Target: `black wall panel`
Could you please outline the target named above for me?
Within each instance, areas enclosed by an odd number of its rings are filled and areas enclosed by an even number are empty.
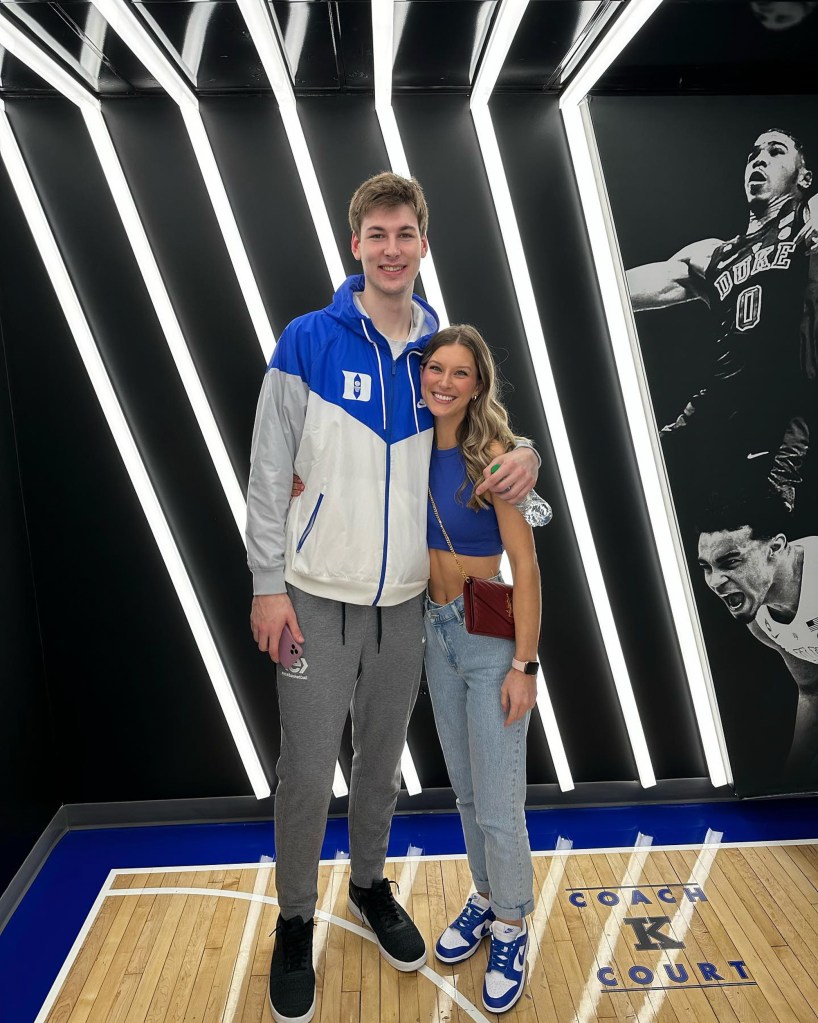
[[[236,217],[277,337],[290,320],[307,310],[328,304],[333,291],[294,161],[275,101],[271,96],[211,98],[201,107],[218,163],[235,211]],[[259,373],[251,408],[251,421],[261,377]]]
[[[8,278],[0,275],[0,567],[0,764],[0,892],[5,888],[60,805],[58,755],[46,688],[36,602],[11,402],[5,358],[5,313],[10,298]],[[20,229],[19,216],[5,171],[0,168],[0,231],[4,240],[15,236]]]
[[[104,107],[105,118],[171,300],[242,489],[246,489],[248,470],[247,438],[251,430],[255,397],[264,367],[264,358],[178,108],[171,100],[158,97],[132,102],[109,102]]]
[[[25,230],[15,245],[3,245],[3,274],[8,296],[4,316],[7,348],[50,691],[59,728],[61,801],[74,802],[242,793],[250,790],[181,608],[47,278]],[[245,624],[243,550],[152,311],[79,116],[67,103],[44,101],[7,103],[16,133],[121,399],[210,618],[219,619],[232,574],[240,591],[241,619]]]
[[[557,101],[555,97],[497,95],[491,107],[538,303],[539,310],[593,532],[657,778],[700,777],[706,773],[690,698],[639,480],[583,219]],[[572,721],[583,717],[575,704]]]

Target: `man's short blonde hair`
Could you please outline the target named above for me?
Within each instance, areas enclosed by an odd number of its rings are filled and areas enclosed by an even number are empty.
[[[407,178],[391,172],[382,172],[368,179],[360,185],[352,197],[349,208],[349,222],[352,232],[360,238],[362,223],[365,217],[375,209],[407,205],[416,213],[420,235],[427,235],[429,213],[422,187],[414,178]]]

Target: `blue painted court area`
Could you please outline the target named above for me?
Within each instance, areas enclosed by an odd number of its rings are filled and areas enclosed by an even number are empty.
[[[5,1023],[32,1023],[111,869],[260,862],[261,858],[274,858],[274,831],[272,822],[254,822],[98,829],[71,831],[59,842],[0,937],[0,987],[3,1003],[0,1015]],[[793,799],[543,810],[528,812],[528,823],[533,850],[553,850],[560,838],[571,842],[574,849],[633,847],[639,834],[651,836],[653,846],[702,843],[708,831],[721,832],[724,843],[818,838],[818,798]],[[458,854],[465,851],[457,814],[408,814],[394,818],[389,856]],[[329,820],[321,858],[334,859],[348,850],[346,819]]]

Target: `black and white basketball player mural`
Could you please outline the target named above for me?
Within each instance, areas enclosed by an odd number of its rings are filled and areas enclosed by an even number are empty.
[[[739,699],[741,676],[759,686],[766,671],[770,686],[782,686],[782,674],[758,653],[758,642],[778,652],[794,684],[789,749],[767,762],[767,779],[759,776],[744,791],[784,791],[818,787],[818,538],[818,384],[818,207],[809,155],[797,137],[782,127],[770,127],[751,139],[743,174],[748,218],[735,238],[694,238],[667,258],[628,269],[627,280],[635,313],[700,302],[710,311],[709,356],[695,371],[695,388],[670,417],[657,422],[675,513],[693,578],[702,572],[708,589],[693,579],[712,666],[720,657],[718,633],[734,626],[713,620],[711,593],[722,602],[727,615],[746,627],[750,650],[740,651],[737,661],[713,669],[718,694],[729,689],[732,719],[727,742],[742,730],[735,717],[754,710]],[[662,371],[654,358],[650,384],[652,389]],[[742,751],[745,761],[753,759],[752,745]]]
[[[815,427],[816,367],[814,324],[810,322],[810,273],[816,261],[808,255],[818,248],[818,202],[807,196],[814,180],[800,141],[783,130],[762,131],[751,147],[744,171],[744,186],[750,214],[744,232],[727,241],[711,237],[690,243],[665,260],[627,270],[627,280],[635,312],[700,300],[707,304],[715,321],[713,360],[709,375],[676,418],[660,428],[670,478],[675,459],[691,470],[686,479],[706,494],[721,484],[725,472],[747,460],[759,460],[766,468],[769,487],[778,494],[788,510],[792,512]]]

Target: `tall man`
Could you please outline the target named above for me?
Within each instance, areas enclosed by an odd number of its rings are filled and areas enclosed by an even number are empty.
[[[769,501],[753,510],[742,508],[715,517],[704,525],[698,540],[698,558],[706,584],[722,601],[734,620],[746,625],[753,637],[780,654],[798,688],[798,699],[794,732],[785,772],[795,781],[804,782],[818,771],[818,536],[809,536],[789,542],[776,521],[781,515],[780,508]]]
[[[725,472],[747,460],[762,459],[770,486],[791,511],[815,422],[817,357],[814,318],[816,282],[807,278],[814,269],[804,254],[815,250],[817,214],[815,198],[808,204],[804,198],[813,181],[800,142],[786,132],[769,129],[756,138],[745,165],[744,182],[750,220],[744,233],[726,242],[713,237],[687,245],[665,261],[639,266],[626,272],[634,311],[657,309],[698,299],[707,303],[717,324],[712,379],[693,397],[675,421],[661,428],[663,444],[671,478],[683,479],[686,491],[698,484],[704,494],[714,484],[722,486]],[[682,458],[682,465],[674,471],[673,460]]]
[[[428,212],[422,190],[416,182],[386,172],[366,181],[354,194],[349,209],[353,255],[361,262],[364,275],[347,279],[327,308],[295,319],[282,333],[263,383],[254,430],[248,504],[248,559],[255,585],[250,624],[259,647],[277,661],[280,635],[286,625],[305,649],[297,670],[276,670],[282,736],[275,810],[279,915],[270,978],[270,1000],[277,1023],[308,1023],[315,1009],[312,937],[319,860],[337,757],[347,713],[352,711],[354,751],[349,794],[350,857],[349,906],[374,932],[382,955],[400,971],[417,970],[427,958],[424,941],[382,877],[390,825],[400,785],[400,759],[419,682],[423,651],[422,596],[427,581],[426,508],[432,419],[420,397],[419,364],[423,346],[439,325],[434,311],[411,292],[427,247]],[[505,455],[481,486],[517,503],[535,483],[539,459],[529,448]],[[289,505],[293,472],[303,480],[306,489]]]

